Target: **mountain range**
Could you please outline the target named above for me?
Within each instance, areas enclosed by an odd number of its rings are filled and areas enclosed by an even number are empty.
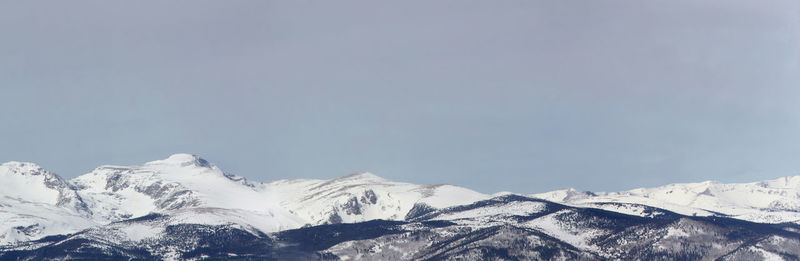
[[[0,260],[80,259],[185,260],[220,259],[269,260],[800,260],[800,176],[744,184],[725,184],[711,181],[614,192],[593,192],[568,189],[528,195],[509,193],[485,194],[452,185],[418,185],[387,180],[370,173],[358,173],[330,180],[300,179],[257,182],[227,173],[200,157],[188,154],[175,154],[165,159],[148,162],[138,166],[102,166],[69,181],[33,163],[9,162],[0,165]]]

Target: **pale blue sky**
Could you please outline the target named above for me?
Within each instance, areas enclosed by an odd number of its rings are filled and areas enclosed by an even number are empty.
[[[708,180],[743,182],[800,174],[800,5],[799,1],[589,0],[579,1],[227,1],[1,1],[0,10],[0,161],[33,161],[70,179],[102,164],[138,164],[180,152],[198,154],[231,173],[262,181],[289,178],[330,178],[367,170],[389,179],[417,183],[452,183],[485,192],[509,191],[531,193],[569,187],[598,191]]]

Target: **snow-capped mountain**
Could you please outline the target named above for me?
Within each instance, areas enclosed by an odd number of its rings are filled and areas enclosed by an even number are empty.
[[[645,205],[665,209],[685,215],[714,216],[724,216],[756,222],[775,223],[800,221],[800,176],[793,176],[758,182],[735,184],[727,184],[710,181],[696,183],[674,184],[652,188],[642,188],[619,192],[588,192],[569,189],[530,195],[538,198],[577,206],[594,207],[633,214],[637,205]]]
[[[314,226],[271,233],[264,233],[237,224],[215,225],[172,223],[169,215],[154,214],[88,229],[72,235],[52,237],[0,249],[0,260],[85,259],[177,260],[231,259],[262,260],[796,260],[800,254],[800,226],[791,224],[762,224],[727,218],[686,216],[653,208],[654,217],[640,217],[592,208],[579,208],[517,195],[506,195],[465,205],[435,210],[406,221],[392,221],[378,220],[349,224],[344,223]]]
[[[90,209],[94,210],[95,218],[104,223],[143,216],[150,213],[188,213],[184,216],[195,219],[199,223],[210,224],[227,221],[225,219],[219,220],[218,216],[228,216],[241,218],[246,223],[264,231],[270,232],[299,227],[306,223],[276,203],[277,196],[268,188],[250,183],[242,178],[227,174],[199,157],[186,154],[175,154],[166,159],[146,163],[140,166],[102,166],[89,173],[70,180],[86,199]]]
[[[642,260],[800,260],[800,224],[791,222],[800,219],[800,176],[746,184],[692,183],[608,193],[595,193],[568,189],[526,196],[506,192],[489,195],[450,185],[418,185],[387,180],[370,173],[359,173],[329,180],[297,179],[260,183],[227,173],[202,158],[187,154],[176,154],[167,158],[134,166],[102,166],[71,180],[66,180],[32,163],[10,162],[0,165],[0,260],[81,259],[210,259],[325,260],[443,260],[506,259],[589,260],[627,259]]]
[[[480,200],[488,199],[490,196],[467,189],[450,185],[419,185],[389,181],[370,173],[359,173],[331,180],[283,180],[264,184],[279,196],[281,200],[280,204],[313,225],[337,223],[350,223],[366,221],[375,219],[394,220],[404,220],[409,213],[413,214],[412,210],[419,211],[430,209],[436,209],[471,203]]]
[[[577,260],[792,260],[800,256],[800,235],[793,224],[774,225],[754,223],[725,218],[692,217],[656,209],[650,209],[656,214],[651,217],[640,217],[592,208],[577,208],[543,200],[516,195],[505,195],[467,205],[437,210],[396,226],[395,230],[367,239],[346,241],[332,246],[324,251],[344,260]]]
[[[359,173],[331,180],[284,180],[268,183],[251,182],[241,177],[226,173],[202,158],[188,154],[176,154],[162,160],[152,161],[139,166],[101,166],[91,172],[68,181],[31,163],[9,162],[0,167],[2,194],[0,214],[4,215],[0,244],[4,244],[40,238],[44,236],[76,232],[90,227],[143,216],[152,213],[169,214],[171,222],[216,225],[232,223],[248,226],[263,232],[272,232],[314,225],[347,222],[360,222],[374,219],[401,220],[413,209],[434,209],[469,203],[487,198],[489,196],[466,189],[448,185],[418,185],[389,181],[369,173]]]
[[[86,212],[87,210],[80,197],[75,192],[71,185],[60,177],[46,170],[35,164],[19,162],[9,162],[0,164],[0,177],[3,181],[3,189],[0,193],[3,197],[20,199],[33,203],[44,203],[68,208],[80,212]]]
[[[0,245],[33,239],[48,235],[72,233],[97,224],[91,221],[92,212],[87,207],[82,197],[77,193],[72,185],[58,176],[41,168],[37,164],[18,162],[0,163],[0,208]]]

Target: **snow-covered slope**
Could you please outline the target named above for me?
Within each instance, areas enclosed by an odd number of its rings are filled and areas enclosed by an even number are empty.
[[[268,183],[253,182],[224,172],[204,159],[191,154],[176,154],[164,159],[145,163],[139,166],[101,166],[86,174],[68,181],[31,163],[9,162],[0,166],[0,214],[4,222],[0,225],[0,244],[4,244],[34,239],[49,235],[71,233],[90,227],[143,216],[152,213],[168,214],[172,223],[216,225],[235,224],[253,228],[266,233],[320,224],[361,222],[374,219],[403,220],[411,210],[426,211],[488,199],[487,195],[449,185],[418,185],[389,181],[367,172],[330,180],[284,180]]]
[[[184,222],[182,214],[175,212],[168,215],[154,214],[91,228],[71,235],[53,237],[12,246],[0,246],[0,260],[61,260],[65,259],[152,260],[216,260],[239,259],[278,260],[748,260],[796,260],[800,253],[799,225],[754,223],[729,218],[684,216],[663,210],[655,210],[663,214],[650,217],[640,217],[592,208],[577,208],[538,199],[515,195],[506,195],[470,204],[435,210],[406,221],[388,221],[380,220],[356,223],[313,226],[267,234],[239,223],[211,224],[194,224]]]
[[[0,245],[38,238],[47,235],[71,233],[96,225],[89,219],[91,212],[86,206],[83,200],[75,191],[71,184],[54,174],[45,170],[34,163],[14,162],[0,164],[0,222]]]
[[[436,209],[471,203],[480,200],[489,199],[487,195],[463,188],[449,185],[420,185],[389,181],[370,173],[359,173],[331,180],[283,180],[269,183],[265,185],[281,197],[280,204],[302,218],[309,221],[312,225],[331,223],[351,223],[376,219],[393,220],[403,220],[416,205],[416,209],[431,208]]]
[[[36,164],[21,162],[7,162],[0,165],[0,179],[3,183],[3,190],[0,191],[0,195],[4,198],[11,198],[33,203],[44,203],[67,208],[83,214],[90,214],[82,198],[74,191],[74,187],[71,184],[55,174],[45,170]]]
[[[254,220],[268,220],[278,225],[270,229],[261,228],[267,232],[299,227],[306,224],[347,223],[377,219],[402,220],[415,204],[421,203],[434,208],[440,208],[469,203],[489,197],[470,190],[448,185],[418,185],[388,181],[370,173],[359,173],[331,180],[284,180],[268,183],[257,183],[225,173],[205,160],[190,154],[175,154],[166,159],[146,163],[141,166],[104,166],[72,180],[81,193],[92,199],[88,204],[105,220],[109,221],[141,216],[151,212],[164,212],[197,208],[232,209],[254,213]]]
[[[237,225],[266,233],[322,224],[353,223],[377,219],[390,220],[409,220],[443,209],[489,199],[491,196],[451,185],[420,185],[390,181],[369,173],[360,173],[329,180],[302,179],[277,181],[266,183],[254,182],[226,173],[202,158],[188,154],[175,154],[165,159],[148,162],[138,166],[101,166],[91,172],[68,181],[31,163],[9,162],[0,166],[0,245],[40,238],[49,235],[72,233],[92,227],[157,213],[168,215],[171,224]],[[751,221],[772,223],[800,221],[800,176],[743,184],[724,184],[713,182],[668,185],[660,187],[607,193],[582,192],[571,189],[531,195],[538,198],[575,206],[597,208],[627,214],[652,217],[665,214],[662,209],[686,215],[711,216],[727,216]],[[512,207],[500,211],[507,214],[523,211]],[[483,215],[487,213],[462,212],[458,215]]]
[[[749,260],[796,260],[800,250],[800,235],[794,230],[798,225],[786,224],[761,224],[726,218],[685,216],[662,210],[653,210],[662,214],[649,217],[639,217],[591,208],[577,208],[537,199],[516,195],[505,195],[472,204],[437,210],[413,219],[411,223],[399,224],[400,229],[388,229],[380,236],[346,241],[324,250],[344,260]]]
[[[80,193],[89,199],[87,203],[101,222],[107,222],[142,216],[152,212],[167,213],[178,211],[186,212],[195,209],[204,209],[201,213],[208,213],[210,209],[220,213],[216,216],[225,216],[234,212],[247,223],[254,225],[260,224],[259,229],[269,232],[302,226],[306,222],[298,218],[277,204],[277,196],[270,190],[262,186],[257,186],[239,177],[227,174],[199,157],[187,154],[175,154],[166,159],[146,163],[140,166],[102,166],[87,174],[72,180]],[[202,219],[195,222],[203,223]]]
[[[709,215],[728,216],[749,221],[770,223],[795,222],[800,221],[800,176],[796,176],[751,183],[726,184],[710,181],[696,183],[674,184],[652,188],[642,188],[619,192],[603,192],[597,193],[577,191],[573,189],[555,191],[531,195],[538,198],[578,206],[596,207],[614,211],[625,212],[630,210],[618,204],[605,204],[609,203],[629,203],[637,205],[645,205],[665,209],[686,215],[711,216]]]
[[[89,173],[68,181],[31,163],[9,162],[0,166],[0,259],[61,259],[65,258],[108,259],[189,259],[207,257],[222,259],[243,255],[268,259],[297,258],[298,254],[311,259],[339,257],[343,259],[465,259],[586,260],[629,259],[701,260],[705,259],[758,260],[773,257],[792,259],[800,254],[800,224],[762,224],[727,218],[698,216],[726,216],[760,222],[797,221],[800,217],[800,176],[745,184],[695,183],[608,193],[593,193],[570,189],[538,194],[533,198],[503,192],[491,196],[451,185],[419,185],[390,181],[369,173],[360,173],[329,180],[282,180],[266,183],[253,182],[224,172],[204,159],[188,154],[176,154],[164,159],[133,166],[101,166]]]

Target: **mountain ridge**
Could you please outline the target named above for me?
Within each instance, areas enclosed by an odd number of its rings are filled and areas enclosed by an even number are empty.
[[[793,222],[800,220],[800,176],[787,176],[768,180],[743,183],[723,183],[715,181],[707,181],[692,183],[676,183],[650,188],[639,188],[617,192],[595,192],[567,189],[529,195],[535,197],[577,206],[592,206],[598,203],[606,202],[643,204],[671,210],[686,215],[723,215],[751,221],[772,223]]]
[[[800,177],[786,177],[756,182],[728,184],[716,182],[681,183],[616,192],[591,192],[568,189],[528,195],[502,192],[489,195],[447,184],[421,185],[388,180],[368,172],[360,172],[332,179],[286,179],[269,182],[252,181],[223,171],[205,159],[192,154],[174,154],[167,158],[131,166],[103,165],[86,174],[67,180],[32,163],[17,162],[0,164],[0,217],[4,221],[0,230],[0,260],[82,257],[87,258],[158,259],[200,259],[204,256],[227,258],[244,255],[278,260],[300,255],[308,259],[567,259],[603,260],[608,259],[688,259],[755,260],[773,258],[777,260],[800,260],[800,233],[800,226],[794,218],[800,216]],[[726,242],[721,245],[707,242]]]
[[[27,165],[31,171],[39,171],[61,181],[69,192],[77,196],[88,211],[83,215],[85,219],[68,231],[58,229],[58,233],[78,231],[90,227],[143,216],[153,213],[177,213],[185,219],[208,224],[224,223],[227,215],[265,232],[271,232],[311,225],[365,221],[373,219],[388,219],[401,220],[414,204],[421,202],[435,206],[443,207],[468,202],[458,198],[466,195],[469,200],[486,198],[483,194],[457,187],[420,185],[390,181],[366,172],[353,174],[329,180],[282,180],[271,182],[255,182],[224,172],[206,160],[196,155],[181,153],[162,159],[131,166],[103,165],[86,174],[67,180],[36,165]],[[39,220],[24,220],[25,213],[16,213],[19,222],[12,227],[4,227],[5,233],[0,235],[0,244],[34,239],[54,234],[45,230],[39,230],[34,233],[21,233],[25,236],[9,236],[30,226],[43,225]],[[52,203],[52,207],[43,210],[42,216],[58,216],[63,210],[52,200],[42,203]],[[449,195],[447,200],[433,200],[438,192]],[[7,175],[13,171],[7,171],[0,174]],[[0,209],[9,213],[15,211]],[[17,207],[13,209],[33,209]]]

